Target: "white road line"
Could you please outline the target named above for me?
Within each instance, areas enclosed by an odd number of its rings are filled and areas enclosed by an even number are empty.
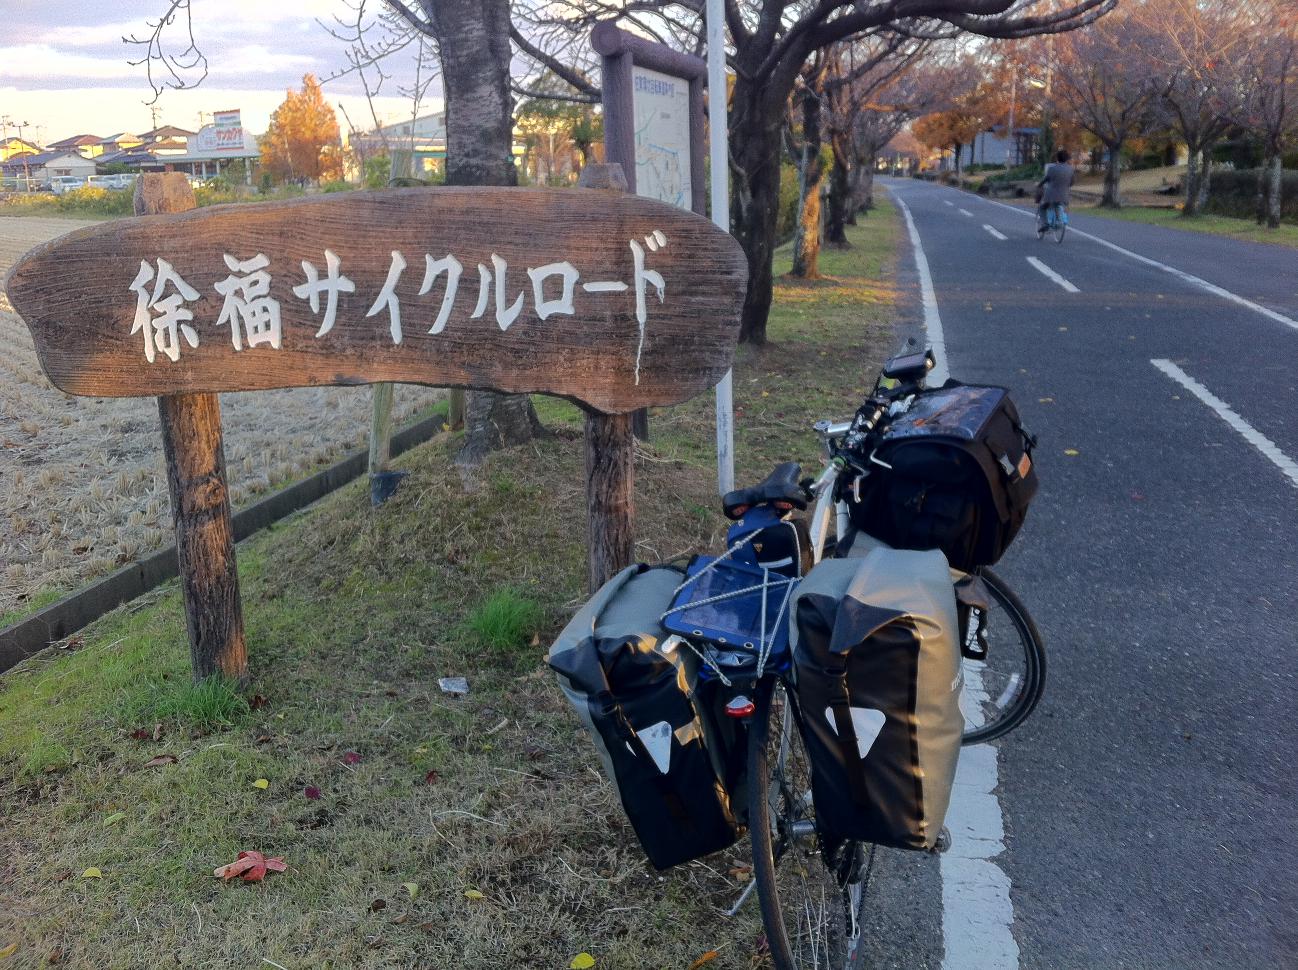
[[[1027,261],[1037,270],[1068,292],[1073,293],[1079,292],[1079,289],[1069,281],[1051,269],[1035,257],[1027,257]]]
[[[968,217],[972,217],[973,213],[968,210],[963,208],[959,208],[958,211],[962,214]]]
[[[1018,970],[1019,950],[1010,928],[1014,918],[1008,875],[993,860],[1004,851],[1004,826],[1000,803],[995,793],[999,783],[998,750],[989,744],[962,747],[947,818],[953,837],[953,846],[940,857],[942,888],[943,970]],[[929,267],[910,210],[897,192],[891,193],[903,213],[913,249],[920,282],[925,325],[930,344],[939,360],[929,379],[931,387],[943,383],[949,376],[943,331]]]
[[[909,208],[897,193],[892,193],[903,213],[912,245],[921,288],[921,295],[928,341],[935,353],[936,364],[928,379],[930,385],[935,387],[943,385],[950,376],[943,330],[929,267]]]
[[[1245,307],[1286,326],[1298,329],[1298,321],[1284,314],[1259,304],[1189,273],[1126,249],[1099,237],[1081,230],[1070,224],[1069,228],[1070,234],[1086,238],[1137,261],[1164,271],[1186,282],[1221,298]],[[984,201],[1035,219],[1035,213],[993,200]]]
[[[1003,241],[1007,240],[1007,237],[989,224],[984,224],[983,228],[996,239]]]
[[[1294,486],[1298,488],[1298,464],[1282,452],[1273,442],[1242,419],[1231,407],[1211,393],[1207,388],[1166,359],[1152,359],[1151,364],[1191,392],[1213,410],[1248,442],[1280,469]]]
[[[943,200],[943,204],[950,206],[954,206],[954,203],[948,200]]]

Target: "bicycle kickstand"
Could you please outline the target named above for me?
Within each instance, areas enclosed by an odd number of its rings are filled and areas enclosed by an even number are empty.
[[[736,915],[756,887],[756,881],[753,877],[744,889],[739,897],[732,907],[724,912],[727,917],[732,917]]]

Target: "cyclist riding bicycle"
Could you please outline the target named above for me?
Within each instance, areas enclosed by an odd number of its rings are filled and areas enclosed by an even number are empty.
[[[1048,208],[1055,205],[1068,206],[1070,199],[1070,190],[1075,180],[1075,169],[1069,164],[1071,155],[1065,150],[1061,150],[1056,153],[1055,162],[1046,165],[1042,179],[1037,183],[1038,197],[1038,225],[1045,225],[1049,220]]]

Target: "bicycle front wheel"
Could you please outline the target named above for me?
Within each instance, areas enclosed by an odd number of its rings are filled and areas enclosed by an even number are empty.
[[[862,925],[873,847],[849,840],[827,846],[816,831],[809,759],[799,730],[796,703],[783,683],[769,677],[758,689],[749,743],[749,820],[758,897],[775,970],[856,970],[863,965]]]
[[[978,572],[988,593],[989,607],[984,622],[986,656],[983,661],[962,657],[964,683],[961,708],[966,718],[961,743],[967,745],[999,738],[1019,725],[1033,712],[1045,689],[1046,657],[1043,640],[1026,608],[1004,581],[989,569],[983,568]],[[971,617],[967,637],[976,637],[977,622]]]

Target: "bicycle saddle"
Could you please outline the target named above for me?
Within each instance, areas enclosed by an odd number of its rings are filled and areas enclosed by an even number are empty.
[[[724,514],[731,519],[738,519],[753,506],[769,503],[803,510],[807,509],[807,494],[800,484],[801,466],[796,462],[786,462],[779,465],[761,482],[754,486],[729,492],[722,499]]]

